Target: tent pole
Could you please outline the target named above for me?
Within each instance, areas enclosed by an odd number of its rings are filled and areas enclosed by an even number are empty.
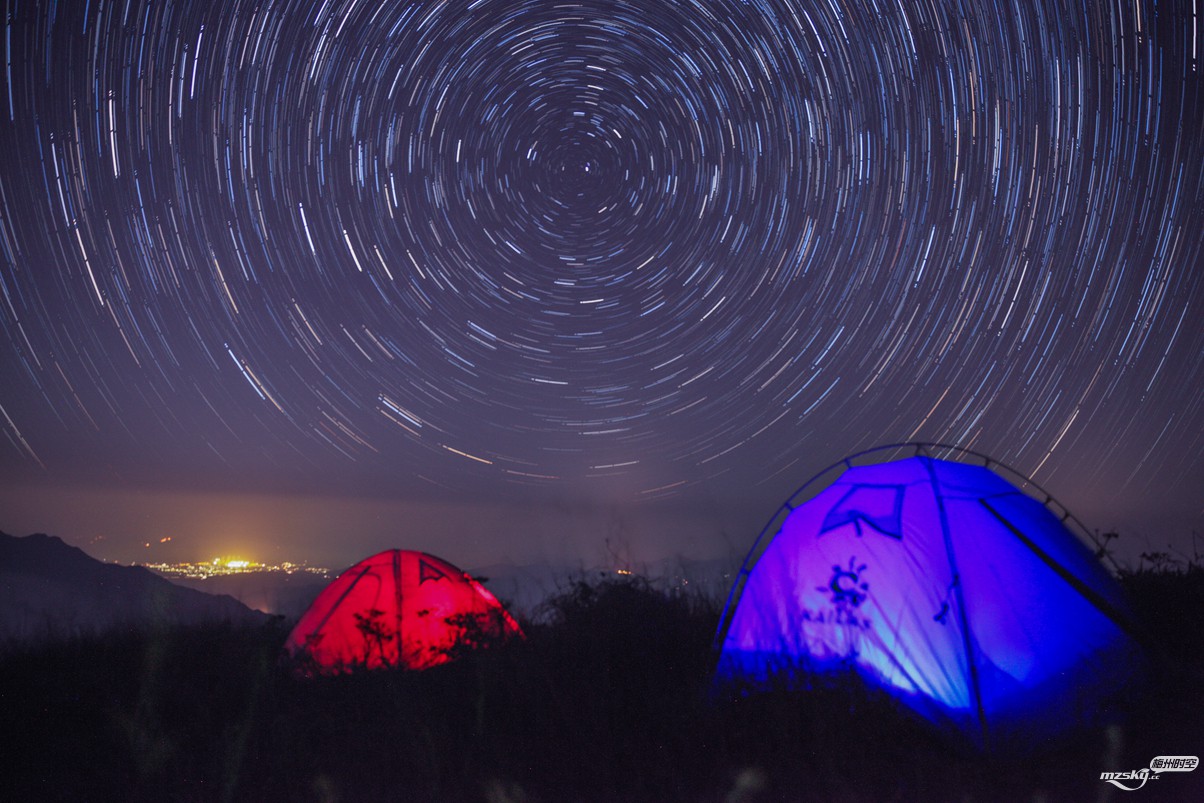
[[[983,704],[978,670],[973,654],[965,600],[960,580],[960,576],[949,530],[947,515],[939,484],[929,456],[921,459],[930,477],[934,498],[937,505],[940,524],[952,577],[952,583],[958,606],[958,618],[962,633],[963,646],[982,735],[984,751],[989,752],[990,747],[988,724]]]
[[[371,571],[372,567],[368,566],[361,571],[342,593],[320,621],[318,625],[312,629],[311,633],[320,633],[334,613],[338,610],[342,603],[365,575]]]

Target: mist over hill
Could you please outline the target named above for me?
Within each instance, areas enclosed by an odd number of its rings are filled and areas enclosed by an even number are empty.
[[[317,596],[338,573],[333,573],[328,576],[309,573],[288,573],[276,571],[248,571],[232,574],[200,578],[196,577],[173,577],[170,581],[175,585],[213,595],[230,597],[251,609],[267,614],[282,616],[287,620],[296,620]]]

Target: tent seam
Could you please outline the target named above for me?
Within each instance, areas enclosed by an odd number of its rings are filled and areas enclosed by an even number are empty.
[[[986,498],[978,500],[998,521],[1062,580],[1076,591],[1110,621],[1116,626],[1139,642],[1146,642],[1146,637],[1124,612],[1110,603],[1088,586],[1021,532],[1015,525],[992,506]]]

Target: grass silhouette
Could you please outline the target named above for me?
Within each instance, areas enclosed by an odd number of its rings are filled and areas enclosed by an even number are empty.
[[[1012,759],[977,755],[932,731],[888,696],[851,678],[819,679],[804,689],[782,689],[759,695],[717,695],[711,685],[718,602],[678,590],[667,590],[637,577],[578,580],[554,595],[524,628],[528,637],[461,652],[456,661],[420,672],[395,670],[304,678],[279,656],[288,627],[281,620],[264,627],[207,626],[115,633],[32,646],[10,645],[0,658],[0,706],[5,728],[5,798],[17,800],[468,800],[509,801],[624,800],[752,801],[757,800],[1095,800],[1111,788],[1099,780],[1100,771],[1142,769],[1155,754],[1199,754],[1204,706],[1204,635],[1188,623],[1204,621],[1204,573],[1198,565],[1163,565],[1125,573],[1122,579],[1159,653],[1147,688],[1135,690],[1116,724]],[[1204,773],[1160,779],[1163,793],[1190,800]]]

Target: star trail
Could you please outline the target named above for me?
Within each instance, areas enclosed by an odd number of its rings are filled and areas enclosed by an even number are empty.
[[[1103,528],[1124,512],[1198,529],[1204,517],[1204,63],[1200,0],[1167,3],[825,2],[820,1],[490,2],[6,0],[0,129],[0,372],[0,476],[10,488],[144,488],[467,501],[601,499],[614,506],[763,497],[773,506],[814,472],[854,450],[916,438],[984,451],[1033,477]]]

